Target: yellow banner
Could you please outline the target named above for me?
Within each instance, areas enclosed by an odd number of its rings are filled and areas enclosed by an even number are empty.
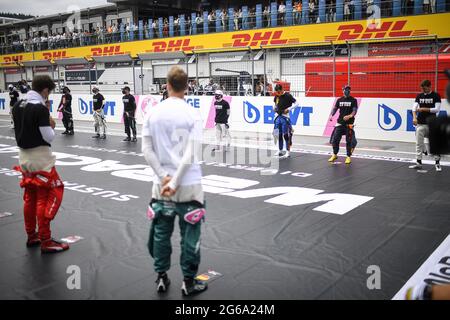
[[[84,57],[89,59],[93,56],[106,56],[122,54],[129,54],[135,57],[138,53],[157,52],[170,52],[179,51],[192,52],[192,50],[208,50],[221,48],[228,49],[242,47],[260,48],[262,46],[286,46],[304,43],[331,41],[336,44],[354,40],[365,41],[398,38],[403,41],[408,37],[418,37],[435,35],[439,38],[450,38],[450,29],[447,24],[450,19],[450,13],[402,17],[381,19],[378,24],[372,24],[367,20],[332,23],[327,23],[242,31],[217,33],[160,39],[146,40],[63,49],[5,55],[0,56],[1,66],[14,66],[17,62],[46,59],[51,60],[63,58]]]

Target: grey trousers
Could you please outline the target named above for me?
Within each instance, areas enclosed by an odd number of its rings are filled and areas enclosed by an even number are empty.
[[[428,125],[424,124],[418,124],[416,128],[416,154],[417,160],[422,160],[423,152],[423,151],[427,151],[429,154],[429,144],[425,142],[425,138],[429,138],[429,129]],[[437,161],[441,160],[440,159],[440,155],[434,155],[434,159]]]

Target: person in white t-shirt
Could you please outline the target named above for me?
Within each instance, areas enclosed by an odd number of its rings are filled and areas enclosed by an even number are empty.
[[[207,289],[207,284],[195,279],[200,262],[200,243],[201,225],[205,215],[203,190],[201,184],[202,174],[197,155],[201,150],[202,130],[202,121],[199,113],[184,100],[184,94],[188,84],[188,77],[185,71],[178,67],[173,67],[169,71],[167,79],[167,88],[169,97],[150,110],[145,117],[142,130],[142,151],[146,160],[155,173],[153,181],[152,198],[146,215],[152,220],[148,245],[149,252],[154,259],[154,267],[158,275],[157,281],[157,292],[165,292],[171,283],[166,272],[170,269],[171,243],[171,236],[173,231],[175,217],[178,215],[181,234],[181,252],[180,263],[183,275],[182,294],[189,295],[199,293]]]

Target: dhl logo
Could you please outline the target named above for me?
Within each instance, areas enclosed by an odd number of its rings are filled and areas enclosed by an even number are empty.
[[[234,34],[232,37],[234,43],[229,43],[222,45],[225,47],[258,47],[264,45],[279,45],[290,44],[299,42],[299,38],[291,39],[282,39],[283,30],[279,30],[277,31],[257,32],[253,34]]]
[[[23,55],[11,55],[13,56],[9,56],[3,57],[3,61],[2,64],[4,65],[15,64],[21,61],[23,61]]]
[[[195,47],[190,45],[190,40],[192,39],[186,38],[188,39],[184,39],[165,41],[156,41],[152,43],[153,48],[153,52],[165,52],[186,51],[191,51],[196,48]]]
[[[125,53],[122,51],[121,50],[121,46],[119,45],[112,45],[114,46],[97,47],[91,48],[91,55],[94,56],[109,56],[123,54]]]
[[[59,50],[61,51],[44,52],[43,55],[43,59],[49,60],[56,59],[69,58],[69,56],[67,56],[67,51],[65,50]]]
[[[326,36],[324,37],[326,41],[335,41],[363,39],[376,39],[400,37],[417,36],[424,36],[428,35],[428,29],[414,30],[403,30],[407,22],[406,20],[401,20],[399,21],[390,21],[381,23],[378,27],[374,23],[366,27],[362,24],[354,24],[342,25],[338,27],[339,35],[331,36]]]

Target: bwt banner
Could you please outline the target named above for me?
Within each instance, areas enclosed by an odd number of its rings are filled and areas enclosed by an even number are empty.
[[[394,99],[358,98],[359,107],[355,123],[355,130],[358,138],[364,139],[411,142],[415,142],[415,128],[412,122],[412,107],[415,99]],[[242,131],[272,133],[273,129],[273,123],[276,116],[274,110],[273,97],[254,97],[230,96],[223,98],[230,103],[231,111],[229,122],[231,131]],[[335,125],[338,115],[337,113],[330,123],[329,118],[330,113],[336,101],[336,98],[303,97],[298,99],[299,107],[291,110],[289,115],[296,135],[322,136],[329,137]],[[190,106],[200,113],[205,129],[210,129],[214,128],[215,109],[213,96],[187,96],[186,100]],[[93,110],[92,95],[84,95],[72,94],[72,107],[74,120],[93,121]],[[123,104],[121,95],[114,95],[104,94],[106,100],[104,110],[108,123],[123,123]],[[137,122],[141,125],[147,111],[157,105],[162,100],[160,95],[136,95],[137,110],[136,115]],[[61,97],[59,93],[50,96],[52,118],[62,120],[62,115],[57,110]],[[0,114],[8,115],[9,111],[9,95],[3,92],[0,96]],[[448,103],[443,101],[441,108],[440,116],[450,116],[450,109]]]

